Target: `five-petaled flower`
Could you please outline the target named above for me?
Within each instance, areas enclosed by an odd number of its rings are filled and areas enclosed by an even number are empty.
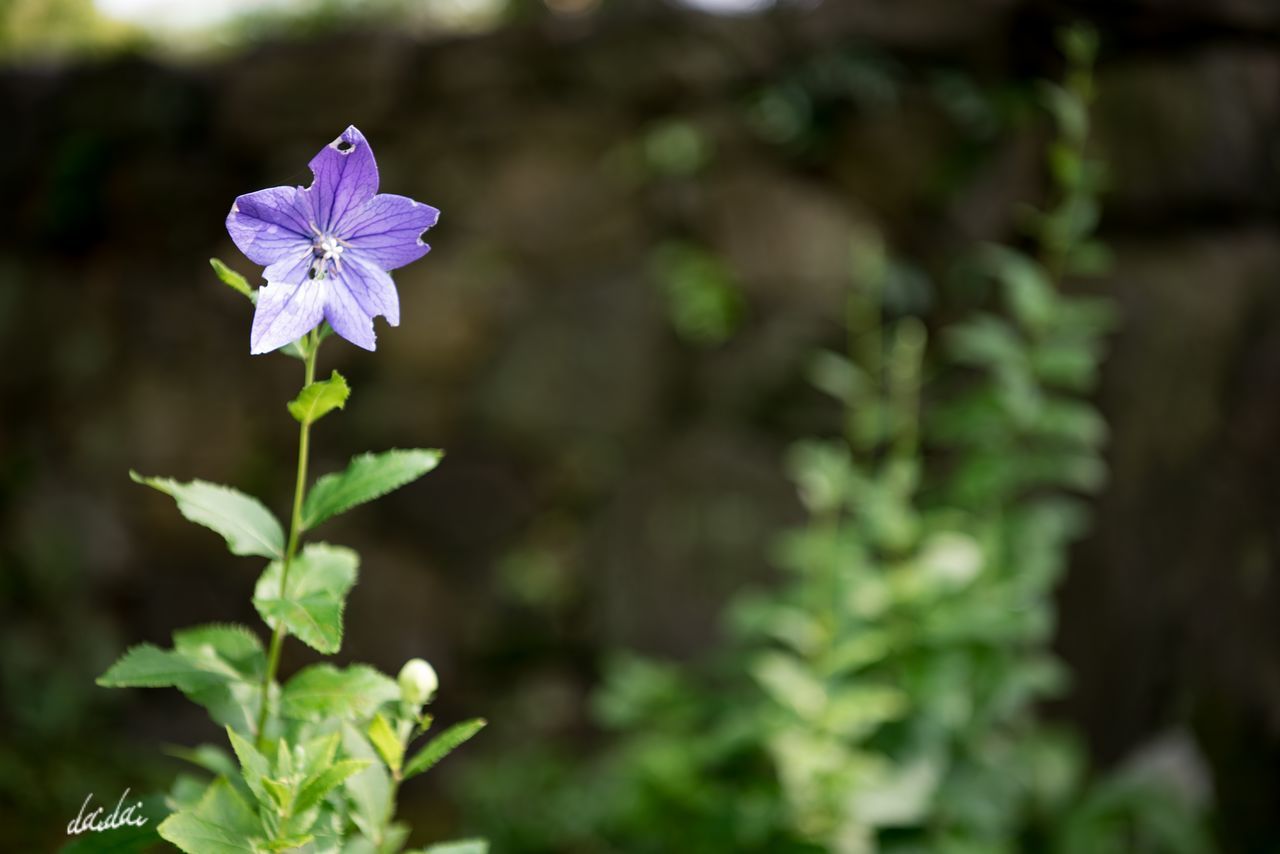
[[[372,151],[361,132],[352,125],[309,162],[314,179],[310,187],[277,187],[239,196],[226,219],[227,230],[240,250],[254,262],[265,266],[266,285],[259,289],[251,336],[251,354],[267,353],[295,341],[326,320],[338,335],[367,350],[375,349],[374,317],[381,315],[394,327],[399,324],[399,299],[388,271],[415,261],[430,250],[421,235],[438,221],[439,210],[400,195],[378,194],[378,172]]]

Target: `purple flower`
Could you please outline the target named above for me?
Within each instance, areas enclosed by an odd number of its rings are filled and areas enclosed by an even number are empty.
[[[374,317],[382,315],[392,327],[399,324],[399,299],[388,271],[415,261],[430,250],[421,236],[438,221],[439,210],[400,195],[377,194],[379,179],[373,153],[361,132],[352,125],[309,162],[314,179],[310,187],[275,187],[237,197],[225,222],[235,244],[253,262],[264,265],[267,284],[259,289],[251,336],[251,354],[268,353],[302,337],[324,320],[342,337],[366,350],[375,350]]]

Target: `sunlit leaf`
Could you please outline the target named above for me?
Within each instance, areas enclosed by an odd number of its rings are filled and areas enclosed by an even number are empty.
[[[434,469],[444,455],[438,450],[411,450],[393,450],[377,454],[365,454],[353,458],[346,470],[319,478],[306,497],[303,509],[303,526],[309,529],[332,517],[360,504],[368,502],[409,483]]]
[[[384,716],[380,713],[375,715],[365,733],[374,747],[393,773],[399,773],[402,764],[404,752],[404,745]]]
[[[192,522],[210,528],[224,537],[231,552],[238,555],[275,558],[283,555],[284,535],[281,525],[266,507],[256,499],[229,487],[198,480],[182,483],[169,478],[145,477],[131,471],[130,476],[135,482],[150,486],[173,497],[182,515]]]
[[[218,278],[225,284],[252,301],[256,303],[256,295],[254,290],[243,276],[229,267],[223,262],[216,258],[210,258],[210,264]]]
[[[336,762],[321,770],[305,782],[300,789],[293,807],[295,812],[302,812],[320,803],[326,795],[353,775],[363,770],[371,762],[361,759],[345,759]]]
[[[254,604],[262,618],[273,630],[281,620],[289,632],[318,651],[327,654],[334,654],[340,649],[343,633],[342,621],[346,596],[356,581],[358,557],[353,550],[321,543],[309,544],[291,561],[285,591],[280,590],[284,561],[273,561],[261,576],[255,589]]]
[[[166,818],[157,828],[160,836],[188,854],[252,854],[257,850],[256,841],[262,834],[261,824],[249,805],[244,802],[225,779],[219,778],[212,784],[194,809],[180,811]]]
[[[174,650],[164,650],[150,644],[142,644],[131,649],[96,681],[103,687],[175,687],[192,700],[208,709],[216,721],[245,733],[252,729],[260,700],[260,679],[265,666],[265,655],[256,636],[243,627],[213,625],[176,632],[174,636]]]
[[[343,671],[329,664],[317,664],[303,669],[284,686],[282,697],[282,710],[285,717],[303,720],[317,720],[327,717],[358,719],[371,716],[381,704],[399,697],[399,688],[395,681],[367,665],[352,665]]]
[[[350,388],[344,377],[335,370],[329,379],[310,383],[301,390],[296,398],[287,404],[288,411],[300,424],[312,424],[334,409],[342,409],[350,395]]]
[[[367,766],[347,779],[343,787],[353,803],[352,819],[363,834],[375,839],[381,828],[385,827],[394,810],[392,781],[385,767],[378,761],[376,752],[359,730],[348,723],[343,725],[342,734],[343,751],[349,756],[370,762]]]
[[[403,777],[407,779],[428,770],[444,758],[451,752],[479,732],[487,724],[485,720],[476,718],[453,725],[429,741],[406,765]]]

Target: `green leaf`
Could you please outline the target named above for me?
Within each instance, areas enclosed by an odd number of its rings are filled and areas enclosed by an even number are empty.
[[[264,784],[271,771],[270,763],[250,742],[228,727],[227,734],[240,766],[244,781],[260,803],[269,804],[267,790]]]
[[[357,505],[368,502],[409,483],[434,469],[439,463],[443,455],[440,450],[401,450],[397,449],[377,454],[365,454],[353,458],[345,471],[324,476],[318,479],[307,496],[303,508],[303,527],[309,529]]]
[[[135,482],[150,486],[173,497],[182,515],[190,521],[211,529],[224,537],[231,552],[237,555],[277,558],[283,555],[284,535],[281,525],[266,507],[256,499],[229,487],[197,480],[181,483],[173,479],[144,477],[130,470],[130,477]]]
[[[489,854],[489,843],[483,839],[466,839],[435,844],[423,850],[423,854]]]
[[[277,560],[270,564],[258,581],[253,602],[265,622],[274,630],[281,620],[290,633],[321,653],[334,654],[340,649],[343,631],[342,620],[346,596],[356,581],[358,557],[354,551],[321,543],[307,545],[292,561],[287,578],[287,589],[281,594],[282,561]]]
[[[381,704],[399,698],[399,688],[395,681],[367,665],[353,665],[342,671],[329,664],[318,664],[303,669],[284,686],[282,697],[282,712],[285,717],[300,720],[317,720],[327,717],[337,717],[347,719],[361,719],[371,716]]]
[[[409,762],[405,768],[403,778],[407,779],[428,770],[444,758],[455,749],[479,732],[488,723],[484,719],[476,718],[453,725],[429,741]]]
[[[258,850],[254,840],[261,835],[262,829],[259,821],[250,808],[234,790],[225,778],[218,778],[208,789],[195,809],[177,812],[165,819],[157,828],[160,836],[188,854],[253,854]]]
[[[394,808],[392,782],[385,768],[379,763],[374,749],[358,729],[348,723],[342,728],[342,741],[344,752],[352,757],[369,761],[368,766],[346,780],[345,789],[353,804],[351,818],[362,833],[372,839],[377,837],[390,820]]]
[[[210,258],[209,262],[217,276],[222,282],[252,301],[256,303],[256,296],[254,290],[243,276],[229,267],[223,262],[216,258]]]
[[[829,351],[823,350],[816,354],[807,367],[807,377],[813,386],[844,403],[852,405],[864,399],[870,388],[870,382],[864,371],[846,356]]]
[[[294,804],[294,813],[300,813],[320,803],[328,793],[351,777],[371,764],[369,760],[361,759],[344,759],[330,765],[306,781],[300,790]]]
[[[174,687],[185,692],[205,688],[219,681],[219,677],[198,667],[185,656],[174,651],[161,649],[151,644],[142,644],[131,648],[96,681],[101,687]]]
[[[171,746],[165,749],[166,754],[181,759],[209,771],[215,775],[232,775],[237,773],[237,765],[227,753],[222,749],[210,744],[201,744],[194,748],[188,748],[177,746]]]
[[[404,744],[394,731],[385,717],[380,713],[375,715],[366,732],[369,740],[394,774],[399,774],[403,760],[404,750]]]
[[[991,245],[984,248],[983,259],[991,273],[1004,287],[1005,297],[1013,314],[1022,328],[1038,333],[1048,327],[1056,310],[1058,298],[1048,274],[1044,267],[1025,254],[999,245]]]
[[[197,806],[207,790],[208,784],[208,779],[200,779],[184,773],[178,774],[165,797],[164,804],[167,809],[172,812],[187,810],[192,810]],[[232,771],[238,776],[233,763]]]
[[[287,404],[288,411],[300,424],[312,424],[334,409],[343,409],[350,394],[350,388],[344,377],[335,370],[329,379],[310,383],[302,389],[296,399]]]
[[[820,679],[796,657],[778,651],[760,655],[752,668],[752,675],[765,691],[780,705],[790,710],[803,721],[816,722],[826,710],[829,699],[827,692]]]
[[[260,681],[266,665],[265,656],[257,637],[241,626],[211,625],[177,632],[174,636],[174,650],[164,650],[150,644],[142,644],[127,651],[96,683],[104,687],[175,687],[195,702],[207,708],[216,721],[245,733],[252,730],[260,700]]]
[[[290,810],[291,803],[293,799],[293,790],[286,780],[264,777],[260,782],[271,801],[265,805],[282,815],[287,814]]]
[[[209,624],[175,631],[173,635],[174,649],[195,662],[214,657],[229,665],[236,674],[252,680],[261,677],[265,671],[266,661],[261,641],[249,628],[236,624]]]
[[[312,776],[331,765],[335,761],[341,738],[340,732],[333,732],[306,741],[302,746],[302,761],[296,769],[306,777]]]

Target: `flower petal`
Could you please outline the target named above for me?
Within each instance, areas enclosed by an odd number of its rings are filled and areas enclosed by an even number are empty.
[[[337,233],[352,249],[358,250],[361,258],[375,263],[384,270],[392,270],[416,260],[426,254],[430,248],[422,239],[423,232],[435,225],[439,217],[440,210],[404,196],[389,194],[379,194],[343,218]]]
[[[234,202],[226,220],[226,227],[234,243],[250,260],[263,265],[272,264],[301,245],[311,246],[313,235],[309,223],[312,218],[309,200],[299,187],[276,187],[239,196]]]
[[[376,163],[370,147],[361,131],[350,125],[341,135],[323,149],[309,163],[314,176],[313,184],[304,192],[309,196],[318,226],[323,232],[330,233],[347,212],[356,210],[376,194],[379,181]]]
[[[315,255],[311,244],[301,245],[282,254],[276,261],[265,268],[262,275],[269,282],[282,282],[292,284],[301,284],[309,279],[312,265],[315,260]]]
[[[340,268],[332,273],[334,289],[345,288],[365,315],[369,317],[385,316],[391,326],[399,325],[399,305],[398,294],[391,276],[380,267],[355,256],[354,251],[343,254]]]
[[[251,354],[260,354],[273,351],[300,338],[320,323],[323,317],[326,296],[331,284],[321,279],[296,284],[270,281],[259,290],[251,334]]]
[[[363,310],[350,291],[340,281],[330,280],[327,299],[324,309],[324,317],[337,334],[352,343],[366,350],[374,351],[376,338],[372,317]]]

